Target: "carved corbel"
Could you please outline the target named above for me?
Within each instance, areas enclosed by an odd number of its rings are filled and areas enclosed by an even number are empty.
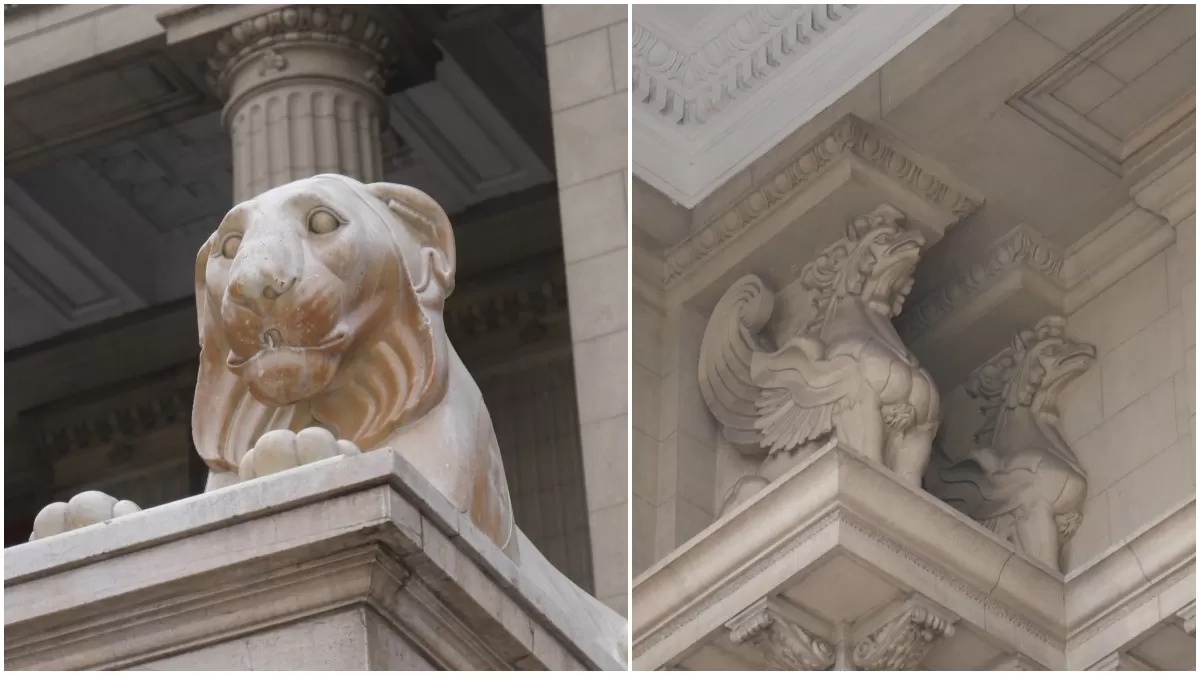
[[[938,448],[925,481],[926,490],[993,530],[1030,558],[1059,570],[1062,548],[1078,528],[1087,491],[1086,474],[1059,430],[1058,393],[1095,362],[1095,347],[1066,338],[1064,318],[1051,315],[1039,321],[1035,328],[1015,335],[1011,345],[970,374],[966,387],[967,394],[979,400],[985,421],[975,435],[976,448]]]
[[[915,596],[908,601],[897,615],[856,644],[853,651],[853,663],[858,668],[866,670],[916,670],[927,653],[938,639],[952,637],[957,617],[932,605],[920,598]]]
[[[832,646],[827,642],[808,633],[794,622],[781,614],[773,605],[771,600],[764,598],[726,624],[731,642],[750,645],[762,650],[768,662],[778,670],[825,670],[834,664],[835,656]]]

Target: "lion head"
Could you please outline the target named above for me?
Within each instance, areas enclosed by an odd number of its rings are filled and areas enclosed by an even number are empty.
[[[1057,422],[1056,397],[1067,385],[1085,372],[1096,359],[1095,346],[1070,340],[1065,333],[1066,320],[1060,316],[1052,315],[1043,318],[1032,330],[1022,330],[1014,336],[1009,346],[970,374],[964,389],[969,395],[982,401],[980,409],[985,415],[985,423],[976,435],[977,442],[984,442],[995,432],[999,419],[1004,411],[1026,406],[1049,421]]]
[[[815,317],[808,330],[815,330],[823,323],[829,311],[839,298],[851,297],[860,299],[869,309],[888,318],[898,315],[913,284],[912,275],[920,256],[925,237],[919,232],[905,229],[905,215],[891,206],[884,203],[868,214],[857,217],[847,225],[846,236],[830,246],[802,270],[801,281],[804,287],[814,292]]]
[[[380,183],[367,185],[339,175],[322,175],[277,187],[233,208],[201,249],[196,260],[195,282],[201,353],[193,417],[194,444],[212,470],[235,471],[242,456],[265,431],[319,425],[367,450],[399,426],[422,415],[443,397],[446,379],[446,341],[441,316],[444,300],[452,290],[455,267],[454,237],[446,214],[429,195],[410,187]]]

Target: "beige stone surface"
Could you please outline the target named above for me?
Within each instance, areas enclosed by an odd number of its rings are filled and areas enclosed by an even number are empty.
[[[308,633],[315,644],[356,646],[344,650],[326,649],[327,656],[348,667],[350,657],[363,659],[380,626],[363,633],[361,620],[312,624],[331,607],[371,608],[387,617],[391,652],[370,658],[427,660],[441,667],[476,668],[518,663],[538,668],[619,667],[623,620],[572,586],[520,535],[516,563],[494,546],[400,455],[384,449],[352,458],[335,458],[6,550],[6,664],[12,667],[120,667],[229,642],[234,636],[250,638],[250,656],[282,660],[255,662],[261,667],[295,662],[279,647]],[[48,633],[86,625],[72,640],[46,642]],[[284,619],[308,620],[295,631],[271,634]],[[394,642],[402,633],[417,654],[409,659]],[[216,646],[211,658],[245,658],[245,647],[235,654]],[[168,618],[160,617],[163,607],[172,608]]]
[[[549,45],[547,51],[552,109],[556,111],[566,109],[614,93],[614,75],[612,58],[601,58],[610,48],[608,28],[602,28],[569,40]]]
[[[625,55],[628,8],[614,5],[550,5],[543,12],[564,250],[567,266],[570,317],[591,534],[596,596],[610,607],[627,613],[629,482],[627,477],[628,425],[638,423],[637,412],[628,410],[629,372],[629,271],[627,78]]]
[[[965,669],[1017,667],[1098,668],[1110,663],[1161,665],[1175,662],[1179,650],[1150,641],[1194,596],[1195,535],[1190,531],[1195,489],[1195,309],[1194,8],[1187,6],[1018,6],[959,7],[844,96],[773,147],[759,149],[759,160],[729,175],[689,212],[672,206],[663,194],[634,188],[635,240],[639,240],[641,291],[655,310],[634,308],[634,449],[634,466],[656,466],[656,480],[635,481],[639,513],[654,513],[654,527],[634,525],[634,659],[644,667],[759,669],[771,667],[772,642],[733,636],[749,624],[729,623],[756,601],[785,597],[785,621],[807,635],[837,643],[834,606],[873,622],[893,597],[887,582],[899,580],[960,617],[955,634],[932,648],[923,665]],[[889,502],[886,516],[856,527],[803,519],[824,495],[806,493],[805,507],[786,510],[794,529],[776,534],[777,553],[723,566],[724,556],[753,555],[747,542],[782,515],[740,522],[757,497],[715,520],[690,498],[711,477],[714,493],[723,493],[739,471],[738,452],[719,439],[697,389],[698,337],[723,292],[749,273],[777,288],[779,315],[745,344],[792,335],[807,319],[796,273],[829,243],[854,207],[863,212],[904,181],[853,162],[804,153],[848,112],[896,145],[890,160],[927,180],[943,181],[981,204],[946,218],[930,200],[907,202],[901,211],[923,211],[930,239],[917,270],[913,299],[896,321],[898,334],[932,377],[943,402],[939,443],[968,453],[987,443],[970,438],[981,425],[961,385],[969,372],[1012,343],[1011,336],[1049,314],[1063,315],[1069,340],[1095,346],[1095,363],[1060,392],[1034,425],[1075,452],[1079,467],[1072,511],[1083,516],[1061,557],[1041,567],[1016,550],[983,582],[989,601],[960,602],[951,575],[924,587],[901,565],[883,564],[877,578],[838,574],[824,545],[861,546],[849,559],[870,564],[898,547],[866,532],[875,526],[893,538],[906,521]],[[948,527],[915,556],[946,552],[973,536]],[[1058,598],[1038,614],[1009,604],[1037,595]],[[978,548],[944,563],[955,574],[981,560]],[[782,632],[758,618],[756,636]],[[677,18],[718,10],[678,9]],[[697,456],[715,468],[684,467]],[[823,587],[829,600],[798,590]],[[849,154],[866,159],[867,140]],[[649,599],[672,598],[667,611]]]

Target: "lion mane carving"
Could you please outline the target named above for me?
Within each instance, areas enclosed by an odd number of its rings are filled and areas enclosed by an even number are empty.
[[[433,199],[413,187],[380,183],[366,185],[341,175],[322,175],[281,186],[233,208],[197,255],[195,279],[201,355],[192,422],[195,447],[210,469],[208,489],[331,456],[390,446],[403,451],[407,459],[502,549],[508,544],[514,528],[511,505],[495,434],[482,396],[445,335],[442,310],[454,283],[455,249],[449,218]]]

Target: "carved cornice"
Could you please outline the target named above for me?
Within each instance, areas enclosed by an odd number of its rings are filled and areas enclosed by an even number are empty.
[[[912,596],[899,614],[856,644],[853,653],[854,664],[863,670],[915,670],[938,639],[951,637],[954,633],[954,626],[958,618],[936,607],[917,596]]]
[[[835,656],[832,646],[827,642],[809,633],[779,612],[769,599],[765,598],[727,624],[731,643],[752,645],[762,650],[770,663],[780,670],[825,670],[834,664]]]
[[[760,5],[752,7],[710,39],[689,49],[680,47],[635,15],[632,31],[632,88],[636,102],[669,124],[684,126],[702,125],[732,102],[758,88],[777,71],[800,59],[817,44],[843,25],[856,12],[855,5]]]
[[[783,166],[765,178],[685,240],[668,250],[665,256],[664,285],[670,286],[712,256],[734,238],[762,221],[779,206],[806,188],[832,164],[851,155],[888,176],[934,207],[961,219],[972,214],[984,201],[942,173],[942,169],[933,166],[853,115],[849,115],[810,143]]]
[[[1007,273],[1022,266],[1037,271],[1056,283],[1059,279],[1064,261],[1064,253],[1042,237],[1033,229],[1022,225],[1009,232],[987,248],[980,260],[912,304],[910,309],[895,320],[897,331],[907,343],[979,295]]]

